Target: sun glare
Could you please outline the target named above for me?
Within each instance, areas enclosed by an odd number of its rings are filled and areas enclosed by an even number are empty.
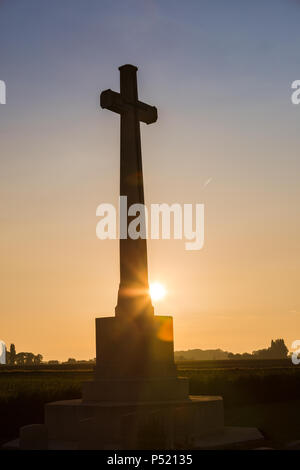
[[[157,301],[162,299],[165,297],[166,293],[165,287],[160,283],[156,282],[150,284],[150,294],[151,298],[153,301]]]

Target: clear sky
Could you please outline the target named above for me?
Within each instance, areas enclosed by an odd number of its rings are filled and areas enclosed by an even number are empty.
[[[291,83],[300,77],[300,2],[296,0],[205,0],[0,0],[0,79],[7,83],[7,105],[0,105],[0,268],[1,284],[0,307],[0,339],[16,344],[17,350],[44,354],[45,359],[94,358],[94,317],[114,315],[119,276],[117,241],[101,241],[96,238],[96,207],[102,202],[117,203],[119,170],[119,117],[99,108],[99,91],[109,88],[119,91],[119,66],[126,63],[138,65],[139,99],[158,107],[159,120],[150,126],[141,125],[146,203],[205,203],[205,247],[199,252],[185,251],[183,241],[149,241],[149,280],[163,283],[168,293],[164,300],[155,305],[156,314],[173,314],[175,329],[175,349],[220,348],[237,352],[251,351],[266,346],[272,338],[284,337],[289,348],[292,341],[300,338],[299,149],[300,107],[291,104]]]

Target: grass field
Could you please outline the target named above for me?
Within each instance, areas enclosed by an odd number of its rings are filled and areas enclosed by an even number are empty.
[[[290,362],[280,361],[259,361],[259,364],[249,364],[250,361],[196,361],[177,363],[179,374],[190,378],[190,393],[194,395],[201,394],[221,395],[224,399],[226,425],[241,425],[258,427],[272,443],[280,447],[287,441],[300,439],[300,367],[292,367]],[[81,394],[81,383],[93,379],[93,372],[90,365],[78,365],[71,367],[62,365],[49,367],[43,366],[36,368],[8,368],[4,367],[0,369],[0,417],[1,421],[0,442],[4,441],[17,436],[19,427],[25,424],[43,422],[44,404],[48,402],[64,399],[78,398]]]

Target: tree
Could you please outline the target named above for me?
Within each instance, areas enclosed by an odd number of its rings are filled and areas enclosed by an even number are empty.
[[[287,358],[288,356],[288,349],[285,344],[284,339],[277,339],[273,341],[271,341],[271,347],[269,348],[270,352],[270,356],[275,359],[283,358]]]
[[[21,352],[17,354],[16,353],[16,349],[14,344],[12,343],[10,346],[10,350],[7,354],[7,363],[11,365],[15,365],[16,364],[20,366],[25,365],[37,365],[41,364],[43,357],[40,353],[36,355],[30,352]]]
[[[41,364],[43,357],[41,354],[38,354],[34,356],[33,361],[35,365],[37,365]]]
[[[288,349],[285,344],[283,339],[278,339],[274,340],[271,340],[271,345],[269,348],[256,351],[253,351],[253,355],[256,357],[260,359],[286,359],[288,356]]]
[[[69,358],[67,362],[67,363],[71,364],[75,364],[76,363],[76,359],[72,358]]]
[[[14,344],[12,344],[14,343],[10,344],[9,360],[9,364],[12,365],[14,365],[16,361],[16,349]]]
[[[33,365],[34,355],[33,353],[25,353],[25,364],[28,365]]]
[[[24,365],[25,363],[26,353],[22,352],[16,355],[16,361],[17,365]]]

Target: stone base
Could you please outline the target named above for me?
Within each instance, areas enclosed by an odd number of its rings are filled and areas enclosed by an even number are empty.
[[[116,402],[120,403],[133,402],[153,402],[181,400],[188,400],[189,384],[188,379],[175,377],[163,379],[160,378],[139,380],[135,379],[121,380],[97,380],[84,383],[82,388],[83,396],[83,402]]]
[[[175,449],[215,449],[254,448],[263,441],[263,437],[257,429],[241,427],[224,427],[223,414],[223,401],[221,397],[207,396],[191,396],[186,400],[153,402],[146,402],[137,404],[129,403],[105,403],[95,402],[85,403],[81,400],[73,400],[50,403],[46,405],[46,426],[41,424],[42,436],[36,439],[38,425],[24,427],[19,440],[9,442],[2,448],[9,449],[61,449],[78,450],[89,449],[102,450]],[[26,435],[26,440],[22,442],[22,435]],[[49,436],[42,443],[42,437]],[[32,435],[32,444],[29,443]]]
[[[96,318],[96,379],[101,380],[115,379],[119,380],[155,378],[174,378],[177,376],[176,367],[174,362],[173,333],[173,324],[172,317],[168,316],[158,316],[154,315],[147,317],[135,316],[127,318],[120,315],[116,317],[108,317]]]
[[[81,449],[139,449],[148,448],[152,449],[163,448],[168,449],[176,448],[193,447],[195,442],[201,438],[218,434],[224,432],[223,401],[221,397],[207,396],[196,396],[185,400],[135,403],[129,402],[118,403],[114,402],[84,402],[80,400],[63,401],[46,404],[46,423],[50,440],[76,443],[76,448]]]

